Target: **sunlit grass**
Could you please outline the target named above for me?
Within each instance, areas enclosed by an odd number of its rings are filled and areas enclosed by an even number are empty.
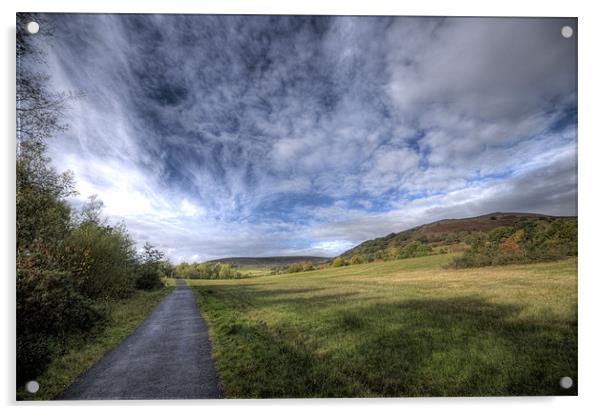
[[[561,376],[577,377],[577,284],[575,259],[549,263],[456,270],[442,268],[454,255],[437,255],[420,258],[359,265],[301,273],[265,276],[238,280],[189,280],[209,325],[215,354],[226,397],[409,396],[464,395],[531,395],[576,394],[576,387],[566,392],[558,386]]]

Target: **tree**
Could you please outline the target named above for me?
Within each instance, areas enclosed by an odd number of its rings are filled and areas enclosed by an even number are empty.
[[[161,277],[170,278],[174,278],[175,276],[175,268],[172,263],[167,259],[165,259],[160,262],[159,266],[159,270]]]
[[[138,271],[138,276],[136,280],[136,287],[139,289],[150,290],[158,288],[163,286],[161,279],[161,264],[165,255],[150,243],[146,242],[143,248]]]
[[[70,270],[80,291],[88,297],[95,299],[100,298],[116,298],[129,296],[133,291],[139,277],[139,258],[136,253],[135,244],[129,235],[124,225],[113,226],[101,225],[91,221],[86,221],[74,228],[65,239],[61,266]]]
[[[37,67],[45,63],[45,54],[37,45],[36,41],[43,39],[47,42],[53,35],[52,25],[41,15],[34,13],[17,13],[17,22],[16,50],[17,70],[16,97],[17,119],[17,154],[21,151],[22,142],[27,141],[41,145],[45,148],[46,141],[59,131],[65,130],[68,126],[60,121],[69,101],[83,95],[82,93],[75,94],[71,92],[53,92],[48,87],[49,77],[43,73],[32,70],[31,67]],[[26,25],[32,21],[37,21],[43,29],[33,37],[26,31]]]
[[[340,267],[344,265],[345,264],[344,259],[340,257],[336,257],[333,261],[331,265],[333,267]]]
[[[51,93],[47,89],[47,77],[28,69],[27,62],[31,60],[42,62],[43,55],[26,32],[25,25],[32,20],[41,21],[40,17],[30,13],[18,13],[17,18],[17,72],[16,95],[17,119],[16,190],[16,277],[17,309],[17,382],[22,383],[43,371],[51,359],[53,350],[61,337],[67,334],[89,330],[102,318],[89,299],[78,290],[70,271],[62,267],[64,241],[71,229],[71,210],[65,199],[74,193],[73,176],[68,172],[61,174],[51,167],[47,152],[46,141],[57,131],[65,128],[59,121],[65,98]]]
[[[69,172],[59,173],[51,167],[47,152],[47,140],[55,133],[66,128],[59,120],[66,101],[66,94],[54,94],[48,90],[48,78],[44,75],[30,70],[31,62],[39,64],[44,63],[44,54],[26,30],[26,24],[33,20],[43,23],[45,30],[37,35],[43,38],[51,36],[52,30],[42,16],[32,13],[18,13],[17,18],[16,55],[17,63],[16,105],[17,109],[17,147],[16,180],[17,234],[17,251],[31,251],[36,244],[49,248],[62,238],[67,230],[70,210],[64,198],[74,194],[73,174]]]
[[[315,269],[314,265],[310,262],[308,261],[304,261],[302,265],[302,271],[306,272],[307,271],[311,271],[315,270]]]
[[[102,219],[102,210],[105,204],[99,199],[97,195],[93,195],[88,198],[88,202],[84,205],[79,213],[79,218],[80,222],[90,222],[102,225],[106,224],[106,219]]]
[[[17,159],[16,168],[16,228],[17,254],[31,251],[41,247],[54,249],[69,231],[71,210],[66,201],[66,197],[74,193],[71,174],[59,174],[49,166],[44,155],[34,149],[22,152],[22,156]],[[24,146],[29,147],[29,142]]]
[[[363,261],[361,257],[357,255],[355,255],[350,259],[350,262],[352,265],[356,264],[360,264],[364,262]]]

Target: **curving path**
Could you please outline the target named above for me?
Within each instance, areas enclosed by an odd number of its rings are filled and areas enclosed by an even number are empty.
[[[183,281],[177,280],[176,288],[158,305],[147,319],[128,337],[83,374],[56,399],[65,400],[145,399],[190,399],[221,398],[216,373],[211,355],[211,346],[206,325],[198,311],[193,293]]]

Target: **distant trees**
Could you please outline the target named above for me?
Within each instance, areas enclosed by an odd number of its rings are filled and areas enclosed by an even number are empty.
[[[450,267],[458,268],[475,267],[516,263],[525,263],[541,261],[556,260],[577,255],[577,219],[556,219],[550,222],[530,219],[521,221],[510,227],[503,227],[497,228],[487,233],[479,233],[474,235],[468,240],[469,248],[462,256],[454,259]]]
[[[311,262],[307,261],[303,261],[305,262],[294,263],[290,265],[285,268],[287,274],[288,273],[292,273],[305,272],[315,270],[315,267]]]
[[[403,259],[408,258],[425,256],[431,254],[433,250],[431,246],[423,241],[415,241],[406,245],[402,248],[398,249],[396,256],[397,259]]]
[[[386,247],[381,247],[379,251],[374,249],[362,250],[364,253],[356,253],[350,256],[345,255],[335,258],[331,263],[331,267],[339,267],[347,265],[354,265],[372,262],[379,260],[385,261],[424,256],[435,253],[431,245],[419,240],[410,240],[405,234],[399,238],[403,238],[404,244],[400,246],[387,245]],[[389,234],[388,238],[392,238]],[[421,240],[425,239],[423,236]]]
[[[360,256],[359,255],[355,255],[353,256],[352,256],[349,262],[351,265],[360,264],[364,263],[364,259]]]
[[[462,267],[547,260],[577,255],[577,218],[556,218],[547,216],[500,214],[488,216],[465,219],[461,222],[445,223],[437,225],[422,226],[399,233],[392,233],[387,236],[367,241],[342,254],[339,260],[333,260],[330,265],[334,267],[346,265],[411,258],[434,254],[442,254],[456,252],[466,252],[464,256],[454,259],[453,266]]]
[[[312,271],[323,267],[327,264],[315,264],[310,261],[306,260],[301,262],[293,263],[288,265],[278,266],[272,268],[270,274],[280,274],[295,273]]]
[[[184,262],[177,265],[174,270],[174,274],[176,278],[189,279],[238,279],[243,277],[243,275],[230,265],[223,263],[190,263]]]

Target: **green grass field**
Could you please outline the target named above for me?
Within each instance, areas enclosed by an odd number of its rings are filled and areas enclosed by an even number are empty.
[[[576,259],[546,263],[460,270],[442,269],[453,255],[436,255],[419,258],[360,265],[302,273],[256,277],[238,280],[189,280],[198,299],[198,304],[209,324],[215,358],[225,395],[230,398],[284,397],[454,396],[577,394],[577,282]],[[576,383],[572,389],[564,390],[558,385],[562,376],[571,376]]]
[[[149,292],[143,291],[138,291],[130,298],[114,302],[108,304],[110,317],[107,323],[85,336],[78,336],[70,338],[67,345],[68,351],[62,355],[55,358],[45,373],[35,379],[40,385],[39,391],[35,394],[30,394],[23,388],[17,389],[17,400],[47,400],[53,398],[76,379],[79,375],[90,367],[96,362],[107,352],[120,343],[142,323],[155,307],[168,293],[172,291],[173,287],[167,287],[163,289]]]

